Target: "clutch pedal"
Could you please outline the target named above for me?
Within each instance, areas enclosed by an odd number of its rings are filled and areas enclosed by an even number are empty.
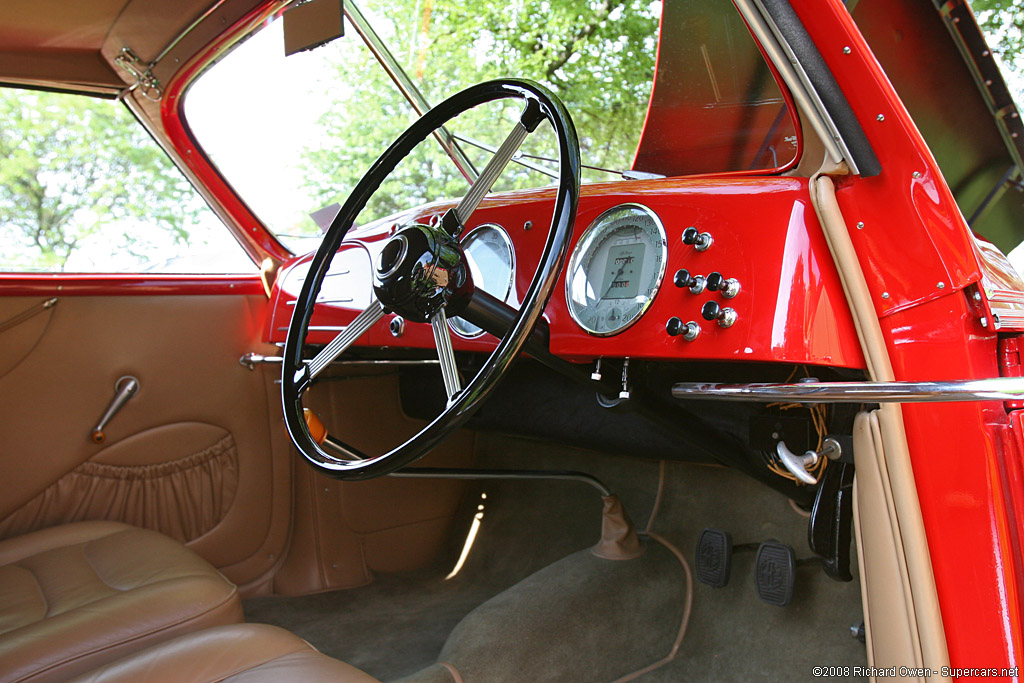
[[[696,575],[699,581],[714,588],[721,588],[727,585],[730,579],[733,548],[731,536],[728,532],[719,529],[705,528],[702,532],[697,545],[696,558]]]

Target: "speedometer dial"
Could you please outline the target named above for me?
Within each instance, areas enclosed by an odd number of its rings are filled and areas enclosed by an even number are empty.
[[[667,258],[667,237],[661,221],[651,209],[639,204],[622,204],[602,213],[588,228],[577,244],[570,261],[566,284],[566,297],[569,311],[574,320],[586,331],[596,336],[607,336],[619,333],[634,324],[650,306],[664,276]]]

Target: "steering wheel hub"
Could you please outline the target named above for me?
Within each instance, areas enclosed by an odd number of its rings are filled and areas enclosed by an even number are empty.
[[[441,228],[416,223],[404,227],[390,239],[378,257],[374,272],[374,291],[377,298],[386,309],[414,322],[428,322],[443,307],[449,316],[457,316],[465,307],[473,293],[474,287],[465,253],[457,241]]]

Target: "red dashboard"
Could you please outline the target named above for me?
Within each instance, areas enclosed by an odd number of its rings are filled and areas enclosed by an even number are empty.
[[[550,329],[550,351],[563,359],[583,361],[599,357],[628,357],[658,360],[739,360],[863,368],[865,364],[839,278],[810,201],[805,178],[691,179],[628,181],[583,186],[570,251],[590,224],[605,210],[627,202],[645,205],[659,217],[667,235],[668,250],[666,274],[649,308],[636,323],[615,336],[599,337],[585,332],[570,316],[565,296],[565,273],[561,276],[544,314]],[[372,264],[387,238],[408,221],[428,222],[455,204],[436,203],[351,230],[333,262],[311,321],[308,343],[326,344],[369,303],[372,292]],[[474,212],[466,229],[487,223],[503,226],[515,247],[515,289],[520,299],[528,288],[546,238],[552,210],[551,190],[529,190],[490,196]],[[272,311],[266,322],[265,339],[283,343],[294,305],[311,257],[307,255],[287,263],[278,277],[271,296]],[[407,324],[399,338],[388,329],[393,315],[387,315],[357,341],[358,346],[434,349],[430,324]],[[684,268],[696,275],[717,272],[740,283],[739,293],[728,301],[718,292],[693,293],[674,284],[673,273]],[[736,322],[726,329],[701,317],[702,306],[710,300],[736,310]],[[673,317],[699,324],[702,331],[694,342],[666,333],[666,322]],[[452,335],[456,351],[490,351],[496,341],[486,334],[473,340]],[[682,234],[689,226],[711,234],[714,243],[705,252],[682,242]]]

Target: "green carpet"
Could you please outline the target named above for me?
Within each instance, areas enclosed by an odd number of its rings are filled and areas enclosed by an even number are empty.
[[[583,555],[559,561],[594,544],[599,538],[601,501],[597,492],[581,483],[504,481],[473,484],[466,498],[460,531],[434,567],[408,575],[379,576],[375,584],[347,591],[295,598],[258,598],[244,601],[248,620],[285,626],[326,652],[389,682],[422,671],[444,657],[458,657],[469,682],[503,680],[543,680],[531,677],[556,667],[550,680],[612,680],[647,658],[612,647],[624,642],[655,651],[674,636],[680,623],[675,593],[681,577],[679,564],[658,547],[645,556],[642,582],[657,584],[652,594],[672,595],[662,602],[634,599],[636,610],[620,617],[613,638],[595,616],[608,608],[620,567]],[[757,599],[752,578],[753,552],[735,556],[731,584],[720,590],[695,583],[693,610],[686,639],[673,662],[638,679],[644,681],[812,680],[812,666],[865,665],[865,647],[849,635],[849,627],[862,621],[858,582],[842,584],[827,578],[819,568],[800,568],[793,603],[785,609],[768,605]],[[808,556],[805,519],[796,514],[784,497],[739,474],[723,468],[669,463],[663,502],[653,530],[678,547],[691,562],[698,533],[707,525],[729,530],[736,544],[774,539],[793,545],[799,558]],[[600,477],[618,494],[641,529],[652,509],[658,478],[657,462],[615,457],[492,434],[479,435],[480,467],[580,469]],[[445,581],[479,502],[486,506],[477,540],[459,575]],[[446,675],[436,670],[415,680],[433,683]],[[537,666],[527,677],[512,674],[527,664]],[[566,653],[586,653],[587,669]],[[621,585],[637,583],[637,579],[619,577]],[[551,613],[530,604],[552,604]],[[557,607],[551,598],[555,586],[560,597]],[[648,595],[641,585],[635,595]]]

